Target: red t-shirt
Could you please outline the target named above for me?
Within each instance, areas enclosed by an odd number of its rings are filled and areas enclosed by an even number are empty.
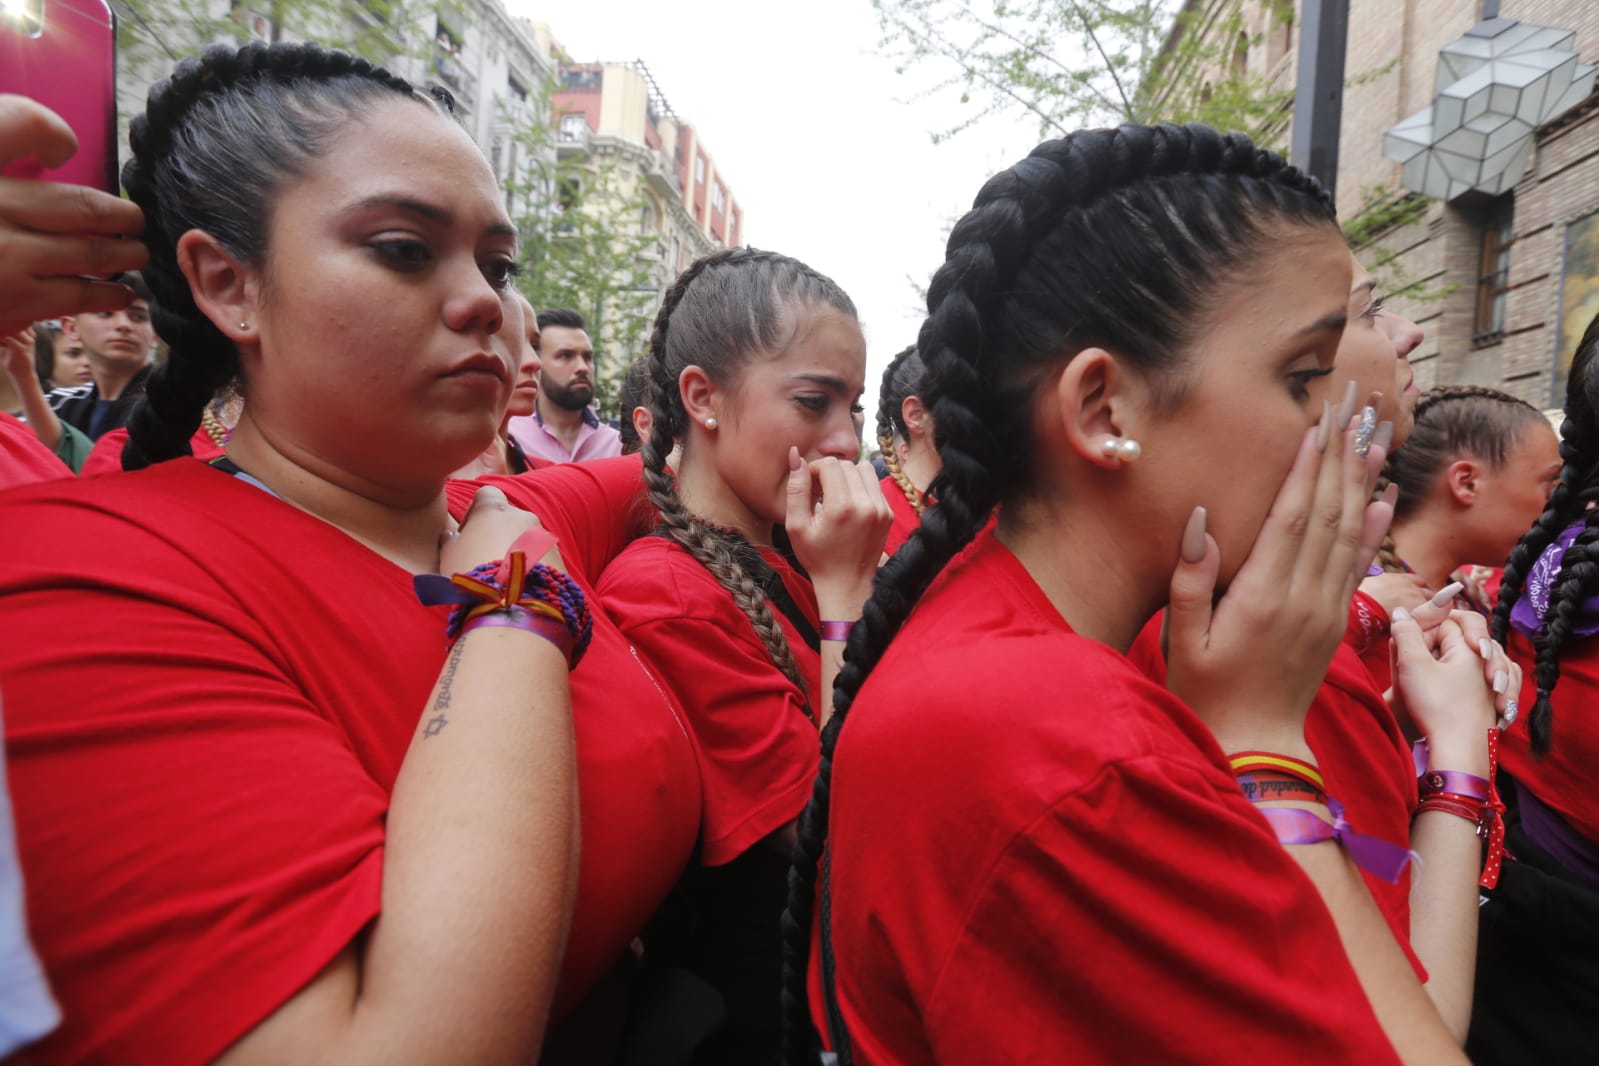
[[[602,602],[619,627],[657,667],[682,704],[700,748],[703,785],[702,861],[708,866],[724,865],[798,816],[808,800],[819,757],[818,731],[806,711],[804,695],[775,667],[747,617],[708,571],[676,543],[655,536],[634,541],[606,570],[598,586]],[[813,627],[820,627],[812,585],[777,552],[761,548],[762,557],[781,577],[792,599]],[[807,645],[786,616],[772,607],[804,677],[811,681],[811,707],[816,708],[821,671],[819,654]]]
[[[123,471],[121,455],[128,436],[127,427],[119,427],[109,431],[96,440],[79,473],[81,477]],[[191,437],[190,444],[193,457],[207,462],[224,454],[224,450],[218,446],[207,431],[202,427]]]
[[[32,427],[11,415],[0,411],[0,490],[72,476],[72,470],[39,440]]]
[[[842,1006],[859,1063],[1156,1063],[1242,1061],[1396,1062],[1316,890],[1241,793],[1209,731],[1188,709],[1113,650],[1075,635],[1010,551],[985,535],[931,590],[863,687],[840,738],[832,784],[831,839],[833,937]],[[825,1032],[817,952],[812,952],[813,1016]]]
[[[1500,766],[1592,844],[1599,847],[1599,788],[1595,787],[1594,767],[1599,764],[1599,720],[1594,711],[1599,705],[1599,637],[1577,638],[1568,642],[1560,653],[1560,678],[1552,693],[1553,737],[1549,753],[1540,757],[1532,754],[1528,721],[1537,696],[1533,642],[1512,627],[1506,651],[1522,668],[1523,680],[1517,720],[1501,734]]]
[[[880,480],[880,487],[893,513],[893,519],[884,548],[885,553],[892,556],[920,525],[920,517],[894,478],[890,476]]]
[[[1304,731],[1330,795],[1344,804],[1347,822],[1358,832],[1409,847],[1411,819],[1419,798],[1414,763],[1394,715],[1376,686],[1346,633],[1308,710]],[[1423,983],[1428,975],[1410,943],[1410,870],[1408,865],[1395,884],[1362,870],[1362,875],[1396,939]],[[1158,643],[1162,615],[1157,615],[1141,632],[1128,654],[1134,665],[1163,686],[1167,669]],[[1355,612],[1352,608],[1350,630],[1355,628]]]
[[[445,654],[442,609],[419,606],[406,573],[335,528],[222,471],[185,458],[131,474],[22,488],[0,502],[0,605],[8,635],[0,644],[0,685],[30,928],[63,1010],[63,1027],[37,1046],[38,1061],[185,1064],[209,1061],[297,992],[379,912],[385,818],[389,793]],[[613,626],[598,616],[593,644],[573,678],[584,840],[580,902],[561,979],[567,1002],[620,955],[686,865],[699,817],[692,747],[666,697]],[[559,503],[585,486],[560,481],[543,487],[544,514],[573,570],[603,563],[610,530],[586,536],[583,511]]]

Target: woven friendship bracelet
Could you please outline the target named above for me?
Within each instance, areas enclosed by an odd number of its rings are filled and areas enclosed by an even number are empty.
[[[416,575],[412,581],[420,602],[430,605],[453,604],[445,632],[452,642],[467,630],[487,623],[488,618],[500,614],[506,620],[492,624],[517,628],[549,636],[538,620],[560,623],[566,630],[568,641],[554,640],[568,659],[569,668],[577,665],[592,639],[592,616],[583,591],[570,576],[543,563],[528,568],[526,552],[513,550],[500,562],[482,564],[468,573],[447,578],[437,574]]]

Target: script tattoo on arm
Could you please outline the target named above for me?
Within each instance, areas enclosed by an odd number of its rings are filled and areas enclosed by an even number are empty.
[[[427,721],[423,731],[424,738],[430,738],[439,734],[448,723],[446,712],[451,707],[453,682],[465,644],[458,638],[451,650],[444,670],[439,682],[438,693],[432,709],[433,714]]]

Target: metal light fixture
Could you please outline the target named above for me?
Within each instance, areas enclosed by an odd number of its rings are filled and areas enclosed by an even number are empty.
[[[1538,127],[1553,120],[1586,98],[1594,89],[1596,66],[1581,63],[1573,47],[1575,32],[1495,17],[1480,23],[1440,51],[1433,105],[1405,119],[1386,132],[1383,156],[1401,164],[1403,186],[1437,199],[1450,200],[1472,190],[1498,195],[1514,187],[1525,171]]]

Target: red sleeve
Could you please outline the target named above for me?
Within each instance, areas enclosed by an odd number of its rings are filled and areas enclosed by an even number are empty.
[[[1350,647],[1340,646],[1306,716],[1305,736],[1326,782],[1328,794],[1344,803],[1349,824],[1357,831],[1409,849],[1411,818],[1418,800],[1414,763],[1400,728],[1365,667]],[[1362,877],[1421,981],[1427,981],[1426,970],[1410,946],[1410,871],[1407,867],[1395,885],[1362,870]]]
[[[29,425],[6,413],[0,411],[0,490],[60,478],[73,476],[72,470],[42,443]]]
[[[242,574],[238,591],[157,534],[102,512],[68,506],[42,507],[12,498],[0,523],[0,552],[8,561],[0,587],[7,639],[0,641],[0,684],[5,690],[5,734],[32,932],[62,1004],[65,1023],[38,1050],[47,1061],[208,1063],[308,983],[379,911],[386,792],[362,767],[323,709],[308,702],[246,600],[256,578]],[[78,560],[81,578],[62,579],[59,544],[95,546]],[[330,627],[324,638],[331,649],[350,637]],[[309,613],[305,627],[328,624]]]
[[[1207,776],[1171,760],[1149,757],[1114,765],[1047,813],[1005,848],[921,1012],[933,1062],[1055,1062],[1065,1047],[1083,1062],[1163,1063],[1208,1060],[1219,1047],[1237,1061],[1278,1061],[1302,1057],[1309,1048],[1320,1062],[1396,1063],[1317,895],[1241,795],[1222,795]]]
[[[496,476],[470,481],[451,481],[446,488],[451,514],[458,518],[464,514],[478,488],[487,484],[500,488],[511,502],[537,515],[544,526],[556,534],[567,570],[585,584],[595,585],[604,569],[631,541],[651,529],[657,517],[646,501],[641,459],[637,454],[606,459],[541,466],[520,475]]]
[[[723,865],[798,816],[808,799],[819,756],[817,732],[798,689],[775,668],[746,617],[710,574],[679,548],[655,537],[637,542],[608,568],[597,590],[608,613],[657,670],[682,704],[700,750],[703,787],[703,863]]]

